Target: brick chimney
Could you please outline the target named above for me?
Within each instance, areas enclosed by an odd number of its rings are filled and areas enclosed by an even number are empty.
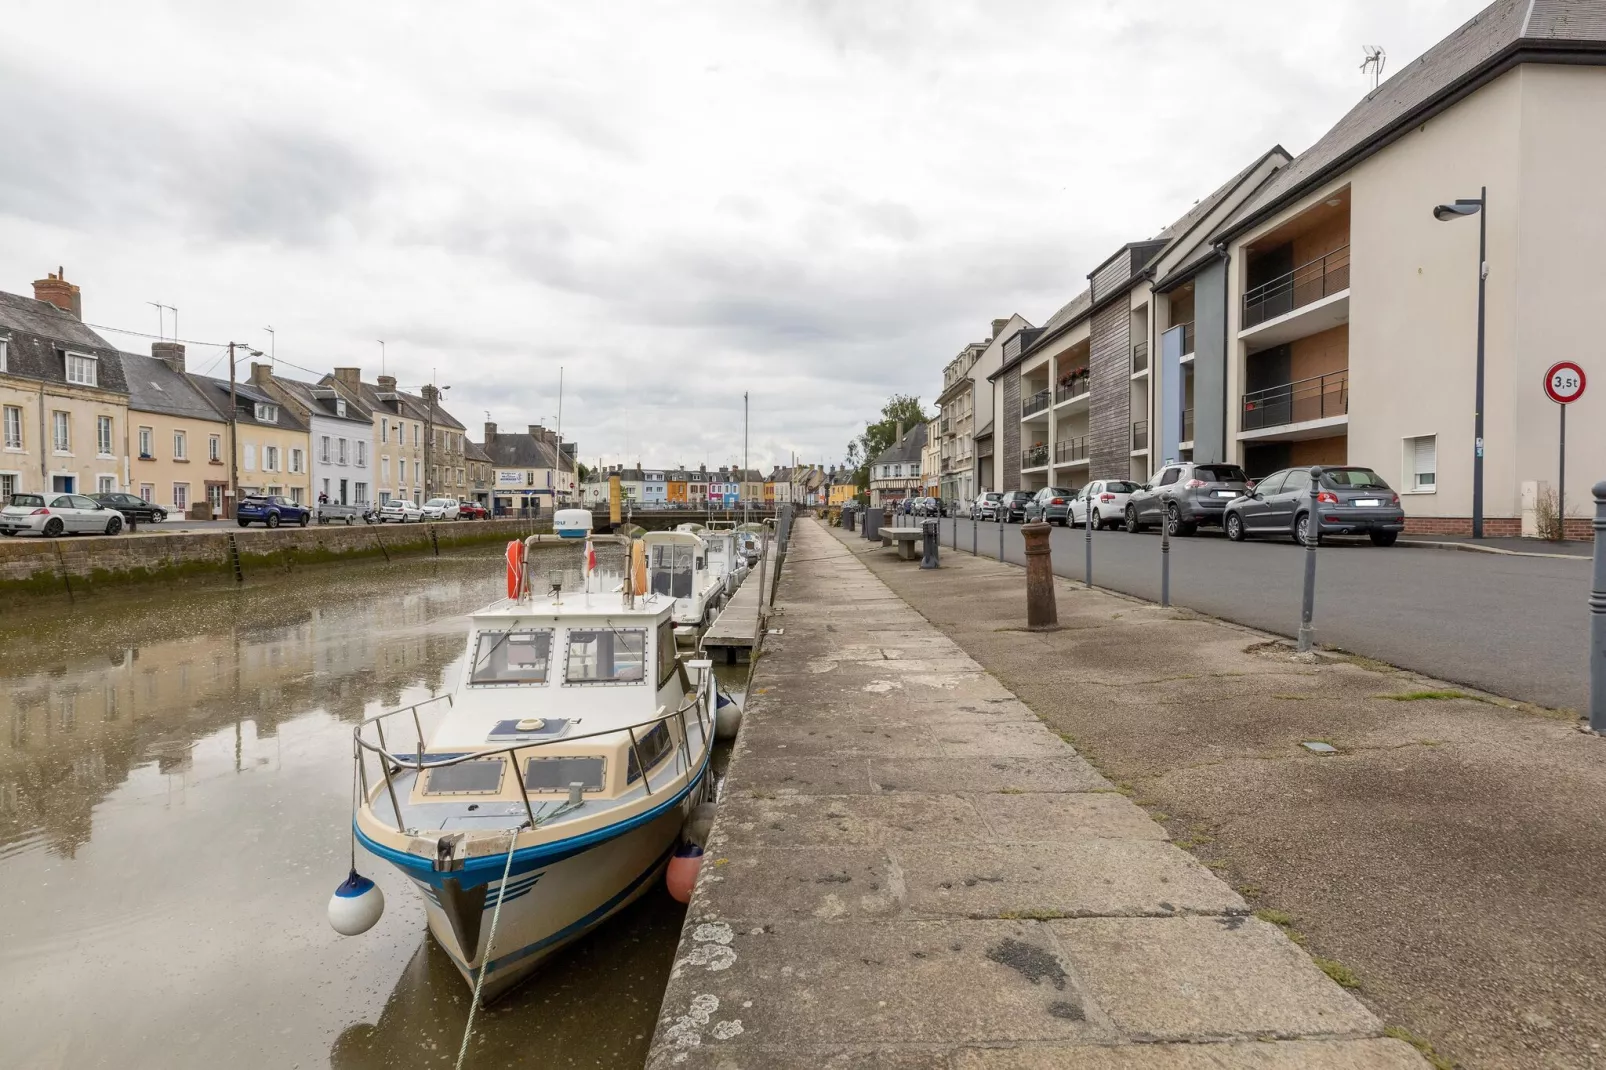
[[[251,363],[250,382],[255,385],[264,386],[271,382],[273,377],[273,368],[271,364],[264,364],[253,361]]]
[[[79,287],[66,281],[63,268],[58,267],[58,272],[48,274],[46,279],[33,281],[35,299],[50,303],[77,318],[82,319],[81,293]]]
[[[541,425],[537,424],[527,426],[528,433],[531,438],[537,441],[545,441],[545,428]]]
[[[385,375],[381,375],[376,379],[378,390],[382,392],[396,392],[396,381],[395,377]]]
[[[152,343],[151,348],[152,357],[161,361],[178,374],[186,373],[185,346],[181,343],[164,341]]]
[[[990,338],[996,339],[1009,321],[1007,317],[1001,319],[993,319],[991,322],[992,333]]]
[[[489,445],[496,439],[497,433],[497,425],[493,422],[484,422],[483,433],[484,444]]]
[[[336,380],[355,394],[360,396],[361,378],[360,368],[354,367],[336,367],[333,374]]]

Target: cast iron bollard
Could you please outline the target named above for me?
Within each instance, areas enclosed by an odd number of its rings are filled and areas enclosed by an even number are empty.
[[[1057,616],[1051,559],[1050,536],[1051,528],[1047,523],[1035,522],[1023,526],[1022,531],[1025,547],[1027,583],[1027,628],[1033,630],[1046,629],[1057,625]]]
[[[1306,528],[1304,574],[1302,599],[1301,620],[1297,642],[1297,651],[1302,652],[1310,651],[1314,642],[1312,625],[1314,609],[1316,570],[1316,552],[1320,537],[1319,530],[1318,498],[1321,469],[1313,468],[1310,473],[1309,510]]]
[[[970,520],[972,531],[972,552],[973,556],[977,555],[978,549],[978,537],[979,525],[974,513]]]
[[[1090,495],[1085,504],[1084,520],[1085,540],[1085,572],[1084,576],[1086,586],[1090,591],[1093,586],[1093,536],[1092,499]]]
[[[998,552],[997,559],[1001,563],[1005,560],[1004,547],[1004,534],[1005,522],[1001,516],[998,523]]]
[[[957,550],[957,535],[958,529],[957,525],[958,517],[957,512],[950,518],[951,532],[951,549]]]
[[[872,541],[881,541],[881,529],[885,520],[885,510],[881,508],[871,508],[868,513],[868,526],[866,538]]]
[[[1592,591],[1589,599],[1590,617],[1590,727],[1595,732],[1606,733],[1606,550],[1602,547],[1606,539],[1606,482],[1599,482],[1592,489],[1595,501],[1595,515],[1592,522],[1594,537]]]
[[[924,569],[935,569],[939,567],[939,549],[940,545],[939,520],[929,519],[922,522],[923,554],[920,567]]]

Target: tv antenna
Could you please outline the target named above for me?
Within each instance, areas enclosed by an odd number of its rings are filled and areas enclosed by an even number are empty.
[[[1363,50],[1365,57],[1359,69],[1364,73],[1370,72],[1371,87],[1374,91],[1380,84],[1387,59],[1385,50],[1382,46],[1372,45],[1364,45]]]

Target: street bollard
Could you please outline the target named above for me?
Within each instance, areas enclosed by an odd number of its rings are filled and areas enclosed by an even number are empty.
[[[940,545],[939,520],[929,519],[922,522],[922,530],[923,554],[920,567],[924,569],[935,569],[939,567],[939,549]]]
[[[998,525],[998,551],[997,560],[1001,563],[1005,560],[1004,551],[1004,521],[1000,519]]]
[[[1160,605],[1165,608],[1170,606],[1170,524],[1169,515],[1163,515],[1161,525],[1161,592]]]
[[[1297,651],[1310,652],[1314,643],[1312,620],[1313,622],[1316,573],[1316,552],[1320,537],[1319,532],[1320,519],[1317,511],[1318,503],[1320,468],[1313,468],[1310,473],[1309,511],[1306,528],[1304,574],[1302,598],[1301,621],[1297,641]]]
[[[978,550],[978,537],[979,525],[974,515],[970,521],[972,529],[972,554],[976,557]]]
[[[957,525],[958,517],[957,514],[950,518],[951,530],[951,549],[957,550],[957,534],[958,530]]]
[[[1606,549],[1602,548],[1606,540],[1606,482],[1599,482],[1592,489],[1595,501],[1595,515],[1592,522],[1594,538],[1592,591],[1589,599],[1590,617],[1590,706],[1589,721],[1591,729],[1598,733],[1606,733]]]
[[[1086,503],[1087,507],[1084,516],[1085,542],[1085,581],[1087,588],[1091,590],[1093,585],[1093,527],[1091,503],[1091,498]]]
[[[1047,523],[1035,522],[1022,526],[1022,532],[1025,545],[1027,589],[1027,626],[1029,630],[1044,630],[1056,625],[1057,621],[1050,541],[1051,528]]]
[[[881,529],[885,521],[885,510],[881,508],[873,508],[868,511],[866,538],[871,541],[881,541]]]

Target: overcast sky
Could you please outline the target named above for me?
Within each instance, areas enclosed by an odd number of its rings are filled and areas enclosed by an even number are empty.
[[[892,391],[934,399],[944,362],[1013,311],[1037,324],[1084,286],[1086,273],[1124,241],[1149,236],[1274,143],[1301,152],[1364,94],[1361,45],[1383,44],[1392,74],[1479,9],[1477,0],[1147,0],[1143,3],[922,0],[736,0],[695,3],[141,3],[109,3],[11,6],[0,50],[0,289],[18,292],[59,264],[82,289],[88,322],[156,333],[155,301],[178,307],[183,338],[269,346],[272,325],[282,375],[356,363],[371,380],[386,339],[389,372],[414,391],[433,374],[451,388],[447,406],[477,437],[486,412],[504,428],[557,419],[559,366],[564,368],[563,428],[588,462],[740,463],[743,390],[752,392],[751,463],[833,460]],[[218,373],[216,348],[190,347],[190,369]],[[107,333],[121,348],[147,352],[149,339]]]

